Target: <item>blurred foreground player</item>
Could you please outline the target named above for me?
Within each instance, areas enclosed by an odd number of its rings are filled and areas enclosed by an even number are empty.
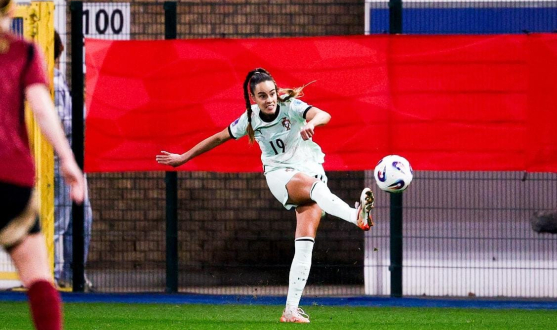
[[[62,171],[66,180],[72,187],[72,199],[80,204],[84,197],[83,175],[74,158],[59,121],[47,85],[45,66],[42,55],[34,44],[19,38],[10,32],[11,23],[14,12],[13,0],[0,0],[0,243],[10,255],[17,269],[21,282],[27,289],[31,313],[36,329],[41,330],[62,330],[62,312],[60,295],[54,287],[52,275],[48,261],[45,240],[40,230],[34,186],[35,171],[24,120],[24,99],[29,102],[39,127],[60,158]]]

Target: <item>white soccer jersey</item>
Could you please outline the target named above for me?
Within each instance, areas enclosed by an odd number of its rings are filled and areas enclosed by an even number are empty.
[[[315,163],[322,164],[324,161],[324,155],[319,146],[310,139],[305,141],[301,137],[300,130],[306,123],[305,116],[311,106],[304,102],[295,98],[291,98],[285,102],[278,101],[276,118],[269,122],[264,121],[260,116],[260,110],[258,105],[252,105],[252,119],[251,123],[255,133],[255,139],[258,143],[262,153],[261,158],[264,168],[264,172],[268,172],[274,168],[280,168],[289,167],[302,170]],[[248,124],[247,116],[247,112],[245,112],[229,126],[229,133],[234,139],[238,139],[243,136],[247,135],[246,129]]]

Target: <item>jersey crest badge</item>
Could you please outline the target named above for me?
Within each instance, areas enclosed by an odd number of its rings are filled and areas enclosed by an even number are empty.
[[[286,130],[290,130],[291,126],[291,124],[290,120],[286,117],[284,117],[281,122],[284,128],[285,126]]]

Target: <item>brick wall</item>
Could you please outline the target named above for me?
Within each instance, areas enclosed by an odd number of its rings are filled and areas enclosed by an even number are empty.
[[[264,284],[287,284],[289,269],[294,250],[295,215],[293,211],[286,211],[269,191],[262,173],[230,174],[200,172],[196,173],[179,173],[179,250],[180,272],[190,276],[180,278],[180,285],[197,284],[255,284],[255,280]],[[92,239],[87,269],[89,273],[102,273],[108,276],[111,272],[164,274],[165,265],[165,194],[164,173],[93,173],[88,176],[94,216]],[[178,3],[178,38],[235,38],[364,34],[364,1],[282,1],[182,1]],[[314,252],[314,263],[310,283],[363,284],[363,232],[352,225],[327,215],[320,224]],[[162,39],[164,35],[164,16],[161,3],[131,1],[132,39]],[[360,172],[329,172],[330,189],[351,205],[355,202],[364,184],[364,174]]]
[[[364,0],[324,1],[285,0],[261,1],[200,1],[178,1],[178,32],[179,38],[229,38],[262,37],[305,36],[364,34]],[[161,2],[129,1],[131,5],[132,21],[131,32],[138,39],[150,38],[156,36],[161,39],[164,35],[164,22],[163,7]]]

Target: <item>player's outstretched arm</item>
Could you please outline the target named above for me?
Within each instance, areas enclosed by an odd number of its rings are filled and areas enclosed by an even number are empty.
[[[181,166],[190,160],[214,148],[231,139],[231,137],[228,131],[228,127],[223,130],[207,138],[200,142],[187,152],[183,154],[178,154],[172,153],[165,151],[161,151],[161,154],[156,156],[156,160],[159,164],[168,165],[175,167]]]
[[[63,131],[62,126],[54,108],[54,105],[47,87],[41,84],[36,84],[29,86],[26,90],[26,99],[28,100],[41,131],[52,146],[60,158],[61,170],[64,178],[71,188],[71,198],[77,203],[81,203],[85,195],[85,185],[83,175],[76,162],[72,151]]]

